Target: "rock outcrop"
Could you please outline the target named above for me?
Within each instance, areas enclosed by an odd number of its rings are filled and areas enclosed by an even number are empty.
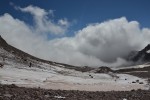
[[[132,53],[132,57],[131,55],[129,60],[136,62],[138,61],[145,62],[150,61],[150,44],[148,44],[145,48],[140,51]]]

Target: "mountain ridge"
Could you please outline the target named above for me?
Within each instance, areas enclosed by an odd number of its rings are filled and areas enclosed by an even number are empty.
[[[79,71],[85,72],[93,70],[95,68],[93,68],[86,66],[77,66],[66,64],[53,61],[52,61],[41,59],[37,57],[31,55],[21,50],[19,50],[19,49],[8,44],[5,40],[6,39],[2,39],[4,38],[0,35],[0,47],[6,50],[6,51],[10,52],[15,55],[21,58],[22,60],[33,59],[37,61],[43,62],[51,65],[59,65],[61,66],[59,67],[64,66],[69,69],[73,69]]]
[[[145,62],[143,63],[148,62],[150,61],[150,51],[149,53],[150,48],[150,44],[148,44],[145,48],[139,51],[136,51],[132,53],[134,55],[130,56],[130,57],[129,61],[138,62]]]

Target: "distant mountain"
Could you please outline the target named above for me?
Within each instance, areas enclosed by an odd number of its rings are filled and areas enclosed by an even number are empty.
[[[150,44],[148,44],[145,48],[140,51],[134,51],[129,54],[128,60],[135,62],[140,62],[138,61],[143,62],[149,62],[150,60]]]

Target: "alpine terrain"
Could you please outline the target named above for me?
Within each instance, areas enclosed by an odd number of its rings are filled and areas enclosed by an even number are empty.
[[[150,88],[149,82],[150,74],[150,54],[149,49],[150,51],[150,45],[146,46],[143,50],[134,52],[129,56],[128,60],[134,62],[134,65],[126,67],[112,68],[112,69],[106,66],[99,66],[98,68],[94,68],[86,66],[74,66],[45,60],[35,57],[16,48],[10,45],[0,36],[0,100],[51,100],[55,99],[76,100],[118,100],[149,100],[150,94],[149,88]]]

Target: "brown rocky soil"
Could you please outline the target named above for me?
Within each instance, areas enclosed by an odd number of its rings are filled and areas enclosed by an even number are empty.
[[[18,87],[14,85],[0,85],[0,100],[150,100],[150,91],[148,90],[143,90],[121,91],[122,92],[118,91],[100,92],[96,92],[78,91],[74,91],[56,90],[50,90],[40,89],[30,88]]]

